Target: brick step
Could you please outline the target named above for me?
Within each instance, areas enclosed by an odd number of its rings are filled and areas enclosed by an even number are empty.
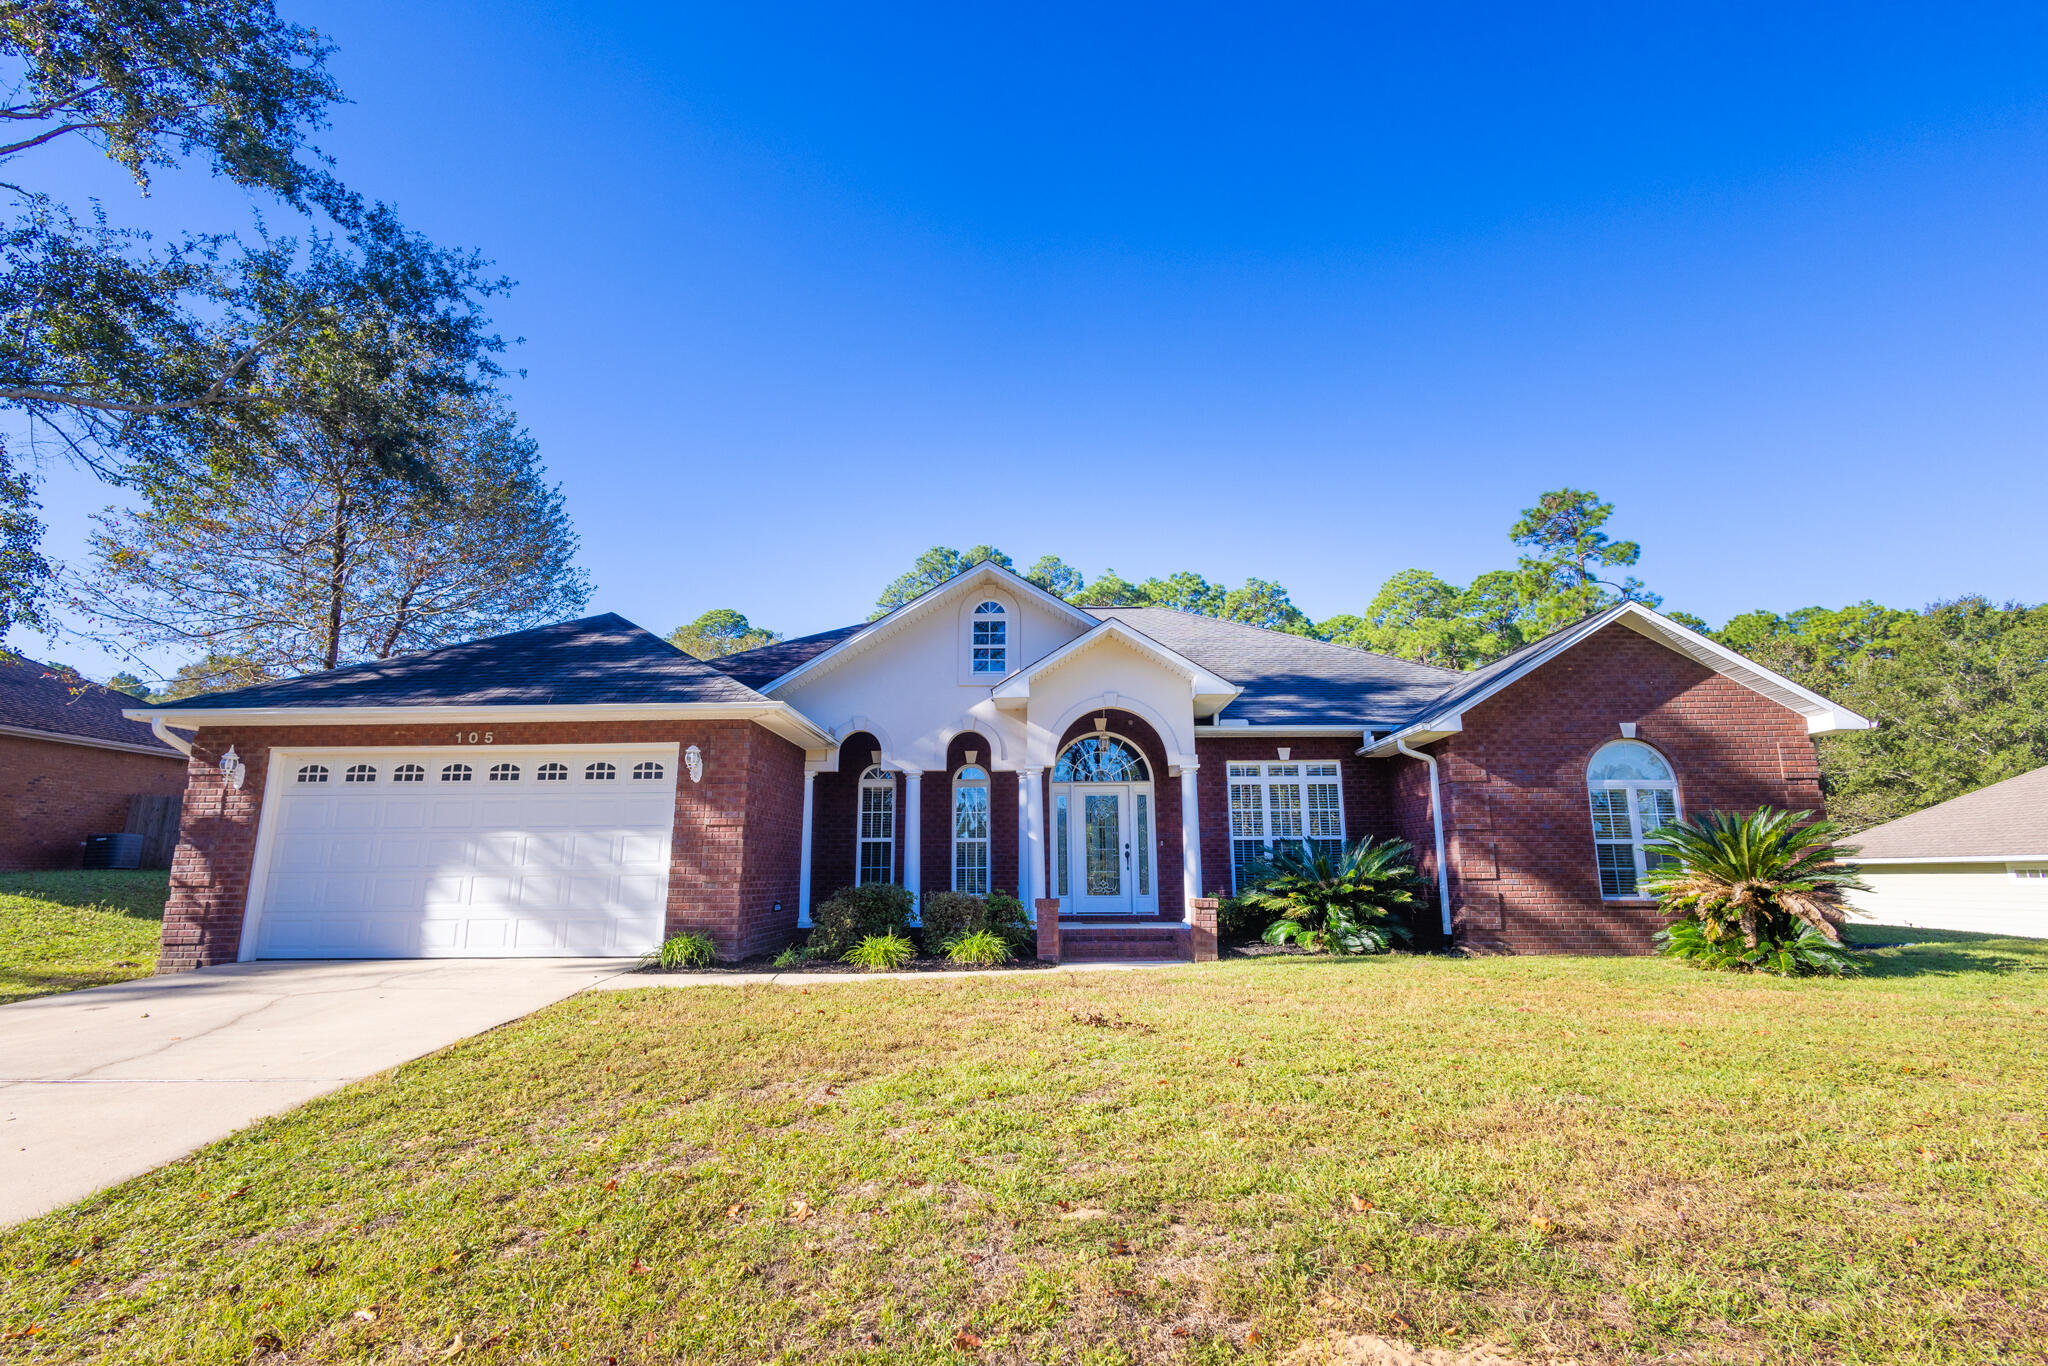
[[[1060,944],[1061,960],[1069,962],[1151,960],[1192,961],[1192,933],[1186,924],[1164,923],[1153,925],[1090,926],[1070,923],[1061,925]]]

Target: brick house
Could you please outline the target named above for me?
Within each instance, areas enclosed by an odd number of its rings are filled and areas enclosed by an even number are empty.
[[[122,715],[135,699],[85,680],[70,672],[0,653],[0,871],[78,868],[83,844],[90,835],[124,831],[133,796],[176,796],[185,785],[184,756],[154,736],[149,727]]]
[[[127,714],[193,733],[191,774],[163,949],[166,970],[255,957],[641,953],[669,934],[701,929],[734,959],[781,947],[836,888],[882,880],[919,890],[1013,891],[1095,937],[1186,946],[1188,918],[1281,840],[1335,848],[1368,836],[1408,839],[1435,891],[1430,912],[1443,937],[1480,951],[1643,952],[1660,918],[1639,890],[1645,828],[1691,810],[1820,806],[1813,737],[1870,723],[1635,603],[1615,607],[1474,672],[1451,671],[1164,608],[1076,608],[994,564],[982,564],[878,620],[701,663],[609,615]]]

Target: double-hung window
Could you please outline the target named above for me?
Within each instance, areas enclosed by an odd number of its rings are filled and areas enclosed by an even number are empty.
[[[1645,898],[1639,882],[1650,870],[1673,861],[1644,847],[1647,836],[1679,819],[1677,789],[1672,768],[1656,750],[1637,740],[1616,740],[1597,751],[1588,768],[1588,788],[1602,898],[1630,900]]]
[[[978,675],[1003,675],[1007,673],[1007,611],[1002,603],[988,599],[977,606],[972,618],[972,672]]]
[[[990,878],[990,787],[987,772],[977,765],[965,765],[955,774],[953,796],[953,890],[982,897],[988,895]]]
[[[893,773],[878,765],[864,771],[859,786],[857,884],[894,882],[895,822],[895,778]]]
[[[1227,767],[1233,889],[1244,890],[1252,866],[1272,857],[1277,847],[1289,842],[1305,842],[1317,855],[1334,856],[1342,852],[1345,840],[1340,768],[1336,761],[1294,761],[1273,763],[1230,763]]]

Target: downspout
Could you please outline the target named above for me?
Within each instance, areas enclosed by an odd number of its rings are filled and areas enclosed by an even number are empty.
[[[1401,754],[1421,761],[1427,766],[1433,827],[1437,877],[1443,934],[1448,947],[1453,934],[1451,908],[1437,760],[1432,755],[1409,748],[1404,738],[1395,737],[1395,747]]]
[[[189,759],[192,755],[193,747],[191,742],[172,733],[161,716],[153,716],[150,723],[152,732],[160,741],[184,755]]]

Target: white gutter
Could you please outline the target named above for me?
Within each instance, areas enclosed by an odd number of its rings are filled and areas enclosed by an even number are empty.
[[[235,725],[294,726],[333,726],[495,722],[500,724],[611,721],[751,720],[805,748],[830,748],[835,742],[830,734],[787,703],[771,700],[755,703],[525,704],[462,705],[247,707],[133,708],[122,711],[128,719],[196,728]]]
[[[160,741],[183,754],[187,759],[191,758],[193,747],[191,742],[172,733],[161,716],[152,716],[150,720],[151,730]]]
[[[155,746],[139,742],[127,742],[71,733],[50,732],[27,727],[0,724],[0,735],[57,744],[65,744],[161,758],[169,756]]]
[[[1395,747],[1402,754],[1421,761],[1427,766],[1431,803],[1437,878],[1441,911],[1442,929],[1448,943],[1453,933],[1437,760],[1433,756],[1410,748],[1404,739],[1395,738]]]

